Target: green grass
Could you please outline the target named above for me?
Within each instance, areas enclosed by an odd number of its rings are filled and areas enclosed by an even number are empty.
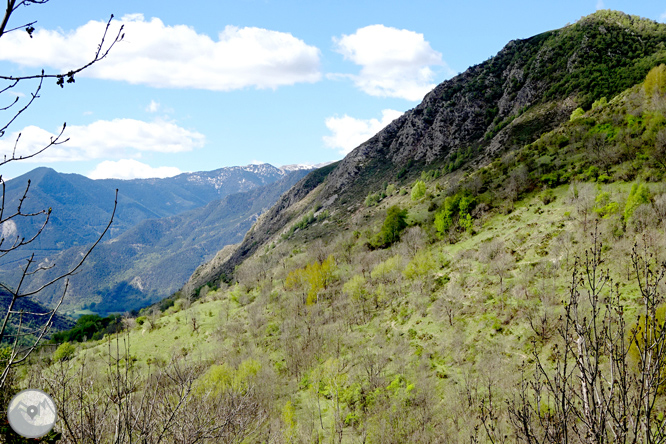
[[[505,125],[512,150],[485,162],[469,149],[469,163],[452,174],[431,173],[437,168],[458,169],[459,155],[428,165],[412,162],[403,172],[398,165],[372,158],[331,208],[330,219],[309,218],[286,236],[282,236],[319,202],[326,177],[333,167],[310,177],[308,187],[316,189],[287,210],[283,226],[271,226],[271,233],[255,233],[263,244],[250,246],[257,251],[235,271],[239,285],[213,290],[185,310],[183,298],[161,315],[145,313],[149,320],[131,329],[126,336],[139,369],[146,369],[150,362],[181,356],[192,362],[225,363],[235,366],[247,359],[256,359],[267,373],[256,384],[272,396],[268,407],[271,424],[283,424],[282,408],[288,401],[294,405],[299,432],[308,442],[318,442],[319,433],[333,440],[335,427],[342,429],[342,442],[380,442],[381,431],[390,429],[394,441],[409,442],[418,419],[428,412],[439,425],[426,433],[432,438],[451,435],[451,440],[468,441],[479,421],[479,404],[491,389],[501,405],[515,395],[523,371],[530,372],[535,354],[550,363],[571,281],[575,257],[584,260],[596,226],[604,248],[605,265],[620,288],[629,326],[640,311],[640,292],[631,276],[630,249],[644,237],[660,261],[666,258],[663,240],[665,221],[655,220],[642,232],[634,232],[623,216],[624,204],[634,181],[648,181],[653,197],[664,194],[663,173],[650,158],[656,135],[666,127],[663,111],[637,86],[547,133],[539,124],[556,110],[552,101],[527,110]],[[620,20],[609,35],[620,33],[624,22],[635,18],[599,13],[579,26],[546,33],[515,44],[532,49],[520,54],[531,68],[540,49],[551,45],[554,52],[572,50],[555,46],[568,32],[579,38],[605,20]],[[448,196],[470,192],[480,205],[469,230],[455,228],[438,234],[432,222]],[[335,279],[307,303],[300,285],[285,284],[288,274],[331,254],[338,260]],[[409,209],[403,240],[385,249],[368,247],[368,243],[379,231],[391,205]],[[619,78],[611,85],[585,91],[584,103],[606,92],[610,99],[649,66],[645,59],[630,65],[619,59],[609,75]],[[423,170],[427,191],[423,198],[412,202],[410,193],[389,195],[369,207],[361,204],[369,193],[382,193],[384,181],[409,191]],[[499,94],[491,84],[487,89],[483,77],[503,72],[507,59],[490,61],[480,66],[482,74],[466,87],[469,94]],[[585,90],[587,68],[572,73],[542,72]],[[595,197],[607,192],[619,211],[606,217],[594,212]],[[105,356],[108,344],[103,341],[82,345],[78,359]],[[344,284],[359,274],[365,284],[360,301],[345,293]],[[376,266],[400,256],[398,269],[377,278]],[[324,374],[324,385],[314,386],[312,377],[318,373]],[[351,240],[351,262],[346,263],[342,253]],[[356,415],[361,419],[358,425],[337,422]],[[577,183],[581,198],[574,203],[571,183]],[[665,30],[645,27],[651,38]],[[551,336],[537,335],[537,328],[551,332]],[[599,145],[599,134],[610,134]],[[544,58],[539,69],[549,69]],[[508,413],[502,409],[502,421],[506,422]]]
[[[580,216],[569,199],[569,184],[553,188],[554,201],[544,206],[540,191],[524,194],[509,214],[494,211],[475,221],[475,234],[465,233],[455,245],[437,238],[432,230],[423,249],[438,258],[423,284],[403,276],[385,286],[386,294],[393,295],[377,309],[369,303],[367,320],[348,323],[337,302],[345,299],[341,286],[358,271],[365,236],[358,239],[352,264],[338,263],[337,280],[322,295],[319,312],[315,305],[295,310],[298,291],[285,291],[282,282],[286,272],[313,260],[307,244],[296,235],[283,243],[296,252],[284,265],[279,261],[268,270],[273,279],[271,294],[262,294],[261,285],[213,290],[184,310],[182,298],[153,322],[149,319],[119,337],[128,341],[137,369],[144,371],[155,361],[167,362],[176,355],[192,362],[233,364],[252,357],[271,370],[274,379],[261,381],[277,390],[272,402],[275,418],[288,399],[293,403],[300,432],[330,436],[336,420],[336,402],[329,382],[317,396],[309,376],[324,371],[333,358],[345,363],[341,386],[341,415],[359,414],[350,397],[356,386],[371,390],[363,367],[367,354],[391,356],[380,377],[379,395],[383,403],[393,403],[408,416],[417,414],[396,395],[388,395],[390,382],[402,374],[417,392],[427,386],[438,403],[463,409],[473,421],[475,406],[462,407],[460,391],[472,381],[495,380],[498,396],[510,396],[520,377],[522,363],[531,361],[535,334],[528,321],[545,312],[552,323],[561,313],[570,279],[570,269],[564,268],[562,252],[555,253],[556,236],[567,231],[575,234],[571,247],[579,256],[589,245],[589,236],[582,233]],[[409,196],[395,195],[386,198],[377,208],[361,208],[356,228],[377,232],[390,204],[409,208],[412,223],[432,224],[429,198],[413,203]],[[620,281],[630,323],[637,312],[637,285],[620,278],[627,256],[620,244],[611,242],[608,251],[610,272]],[[480,259],[489,242],[501,241],[512,261],[501,285],[491,266]],[[100,364],[108,352],[109,339],[80,345],[77,359]],[[368,428],[381,418],[388,406],[381,403],[361,415]],[[628,194],[632,184],[619,182],[600,186],[619,200]],[[389,249],[374,251],[375,263],[397,254],[405,254],[399,242]],[[361,431],[347,424],[343,428],[343,443],[356,441]],[[296,375],[290,369],[291,358],[311,354]],[[368,292],[378,290],[380,282],[373,282],[367,272]],[[553,343],[547,341],[538,352],[546,358]],[[599,220],[604,239],[612,239],[604,226],[609,220]],[[554,265],[552,277],[543,274],[550,263]],[[268,249],[265,254],[279,254],[280,248]],[[623,237],[634,239],[638,236],[627,231]],[[196,332],[190,319],[197,320]],[[438,284],[436,277],[448,277]],[[320,428],[319,407],[324,428]],[[650,185],[655,194],[659,186]],[[436,182],[428,182],[429,191]],[[303,231],[315,228],[316,222]],[[410,259],[405,257],[401,269]],[[443,200],[435,194],[432,199]]]

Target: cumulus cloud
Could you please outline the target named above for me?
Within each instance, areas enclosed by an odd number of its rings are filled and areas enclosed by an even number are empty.
[[[106,59],[84,71],[80,75],[166,88],[193,88],[220,91],[227,91],[248,87],[271,88],[303,82],[317,82],[320,78],[320,50],[287,33],[252,27],[227,26],[218,35],[216,40],[185,25],[167,26],[158,18],[145,19],[141,13],[123,16],[120,22],[125,25],[125,39],[116,45]],[[23,66],[40,68],[45,65],[58,70],[66,71],[84,64],[93,56],[106,24],[100,21],[92,21],[70,32],[40,29],[34,32],[31,39],[26,32],[8,33],[0,43],[0,60],[10,61]]]
[[[326,119],[325,123],[327,127],[333,134],[329,136],[324,136],[323,138],[325,145],[331,148],[338,149],[341,154],[347,154],[362,143],[369,139],[394,120],[401,116],[404,113],[390,109],[386,109],[382,111],[382,116],[381,120],[375,119],[359,119],[351,117],[345,114],[343,117],[330,117]]]
[[[148,122],[131,119],[115,119],[110,121],[100,120],[84,126],[68,126],[61,140],[69,138],[68,142],[51,147],[43,153],[26,161],[42,162],[73,161],[87,160],[108,157],[117,158],[142,152],[151,152],[174,153],[188,151],[203,146],[206,138],[203,134],[180,127],[172,122],[162,121]],[[33,153],[44,147],[57,133],[48,131],[36,126],[28,126],[21,130],[16,152],[17,156]],[[0,139],[0,158],[5,155],[10,156],[20,132],[15,132]]]
[[[357,30],[354,34],[333,38],[335,50],[354,63],[361,66],[359,75],[342,75],[352,79],[358,88],[370,95],[384,97],[396,97],[414,101],[419,100],[436,85],[432,82],[436,76],[431,66],[440,66],[449,74],[453,73],[443,61],[441,53],[433,50],[422,34],[404,29],[398,29],[381,25],[372,25]]]
[[[597,0],[596,6],[596,10],[598,10],[605,9],[605,5],[603,0]]]
[[[660,21],[666,23],[666,11],[660,15],[659,20]]]
[[[160,178],[171,177],[182,173],[177,167],[160,167],[154,168],[146,164],[133,159],[123,159],[116,161],[104,161],[97,165],[95,169],[87,175],[92,179],[106,179],[110,178],[123,179],[150,178]]]

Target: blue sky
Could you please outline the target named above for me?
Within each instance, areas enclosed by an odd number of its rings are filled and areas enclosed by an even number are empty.
[[[403,112],[417,105],[429,88],[496,54],[509,40],[523,38],[572,23],[598,9],[611,9],[666,22],[666,4],[659,1],[439,1],[255,0],[175,2],[171,0],[125,1],[54,0],[44,5],[35,5],[19,10],[13,18],[13,26],[37,20],[32,40],[24,31],[15,31],[0,38],[0,72],[5,75],[27,75],[44,69],[48,72],[71,69],[91,58],[106,21],[114,13],[112,31],[125,24],[125,39],[114,48],[108,58],[76,77],[76,83],[62,88],[47,80],[35,104],[12,124],[0,141],[0,154],[12,149],[18,132],[22,134],[17,150],[25,153],[40,146],[66,122],[69,142],[50,149],[30,161],[9,163],[0,172],[5,178],[15,177],[40,165],[93,177],[156,177],[258,162],[280,165],[298,163],[314,164],[338,159]],[[36,85],[25,82],[1,97],[8,104],[17,94],[24,102]]]

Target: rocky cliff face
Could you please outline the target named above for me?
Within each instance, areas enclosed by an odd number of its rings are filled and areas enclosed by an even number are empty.
[[[617,12],[600,11],[572,25],[526,39],[509,42],[496,56],[437,86],[419,105],[391,123],[376,135],[358,147],[332,168],[322,169],[300,182],[258,221],[226,263],[220,266],[218,274],[230,275],[235,267],[298,215],[304,205],[295,210],[294,205],[316,189],[316,201],[330,207],[332,211],[344,212],[360,203],[368,193],[376,190],[383,181],[396,182],[396,173],[410,162],[415,164],[412,174],[405,174],[400,185],[412,180],[419,169],[444,163],[461,150],[474,154],[467,160],[481,165],[509,150],[524,146],[566,121],[577,106],[589,107],[593,101],[603,97],[610,98],[642,80],[651,67],[666,61],[666,25]],[[212,281],[218,276],[208,276]]]

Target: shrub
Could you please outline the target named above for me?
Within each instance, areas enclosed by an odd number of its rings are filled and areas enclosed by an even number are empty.
[[[421,174],[421,180],[424,181],[428,181],[436,179],[440,177],[442,172],[438,169],[433,169],[426,172],[427,171],[422,171]]]
[[[381,199],[380,200],[380,195],[377,193],[369,193],[366,197],[366,198],[364,203],[366,207],[368,207],[376,205]]]
[[[315,211],[311,211],[304,215],[303,218],[296,224],[296,228],[303,230],[304,229],[308,226],[315,221],[314,212]]]
[[[363,302],[367,297],[368,293],[365,284],[366,284],[365,279],[362,274],[356,274],[346,282],[343,286],[343,291],[347,294],[354,300]]]
[[[285,287],[289,289],[304,289],[307,295],[306,302],[309,305],[318,301],[319,293],[321,290],[326,289],[332,280],[335,269],[335,262],[333,256],[330,256],[321,263],[317,262],[308,265],[304,268],[294,270],[287,275],[285,282]]]
[[[584,115],[584,111],[581,107],[577,108],[571,113],[570,117],[570,121],[572,121],[583,116]]]
[[[544,205],[547,205],[555,200],[555,196],[553,191],[552,189],[548,189],[544,191],[540,194],[540,199]]]
[[[548,173],[549,174],[542,175],[540,180],[548,186],[550,187],[554,187],[558,185],[559,181],[559,175],[557,171],[556,171]]]
[[[102,338],[105,333],[114,333],[122,330],[121,315],[113,315],[103,318],[95,314],[90,315],[83,315],[77,321],[74,327],[68,330],[57,332],[52,335],[51,342],[55,343],[74,342],[82,342],[91,339],[97,340]]]
[[[160,302],[159,307],[159,309],[163,312],[165,311],[174,305],[175,303],[174,299],[170,298],[167,298]]]
[[[607,218],[614,214],[618,212],[619,208],[619,204],[610,200],[610,193],[606,192],[601,192],[596,196],[595,201],[595,205],[593,209],[595,213],[599,214],[603,218]]]
[[[648,186],[645,184],[641,184],[633,183],[629,196],[627,200],[624,212],[624,216],[625,222],[629,220],[632,217],[634,210],[642,204],[650,203],[650,192]]]
[[[435,216],[435,227],[438,233],[442,234],[449,230],[457,219],[465,230],[471,230],[472,224],[471,212],[476,204],[475,198],[465,192],[462,192],[446,198],[442,208]]]
[[[72,344],[68,342],[64,342],[57,348],[53,355],[53,360],[59,362],[68,360],[72,358],[76,352],[76,348]]]
[[[411,199],[412,201],[416,201],[421,199],[425,196],[426,192],[426,186],[424,182],[420,180],[417,180],[414,185],[411,192]]]
[[[596,181],[600,173],[600,171],[598,167],[593,165],[589,167],[587,171],[584,173],[585,177],[589,180]]]
[[[196,382],[194,388],[194,392],[199,395],[208,393],[219,396],[230,390],[236,391],[240,393],[246,393],[253,383],[257,375],[261,368],[261,364],[256,360],[252,359],[248,359],[241,362],[236,370],[225,363],[221,365],[212,365]]]
[[[607,98],[605,97],[601,97],[601,98],[593,102],[591,109],[595,109],[602,106],[607,105]]]
[[[395,272],[399,272],[401,267],[402,262],[402,258],[400,255],[396,255],[376,265],[371,272],[371,279],[378,281],[384,281],[388,279]]]
[[[403,272],[404,276],[409,279],[415,279],[424,277],[431,274],[437,268],[437,262],[435,257],[430,250],[420,250],[415,256],[406,266]]]
[[[654,94],[662,94],[666,93],[666,65],[662,64],[651,69],[647,75],[644,82],[644,88],[646,95],[650,96]]]
[[[370,246],[376,248],[386,248],[399,240],[401,232],[407,227],[406,218],[408,213],[406,209],[401,209],[398,205],[393,205],[387,209],[387,214],[382,227],[379,233],[371,239]]]

